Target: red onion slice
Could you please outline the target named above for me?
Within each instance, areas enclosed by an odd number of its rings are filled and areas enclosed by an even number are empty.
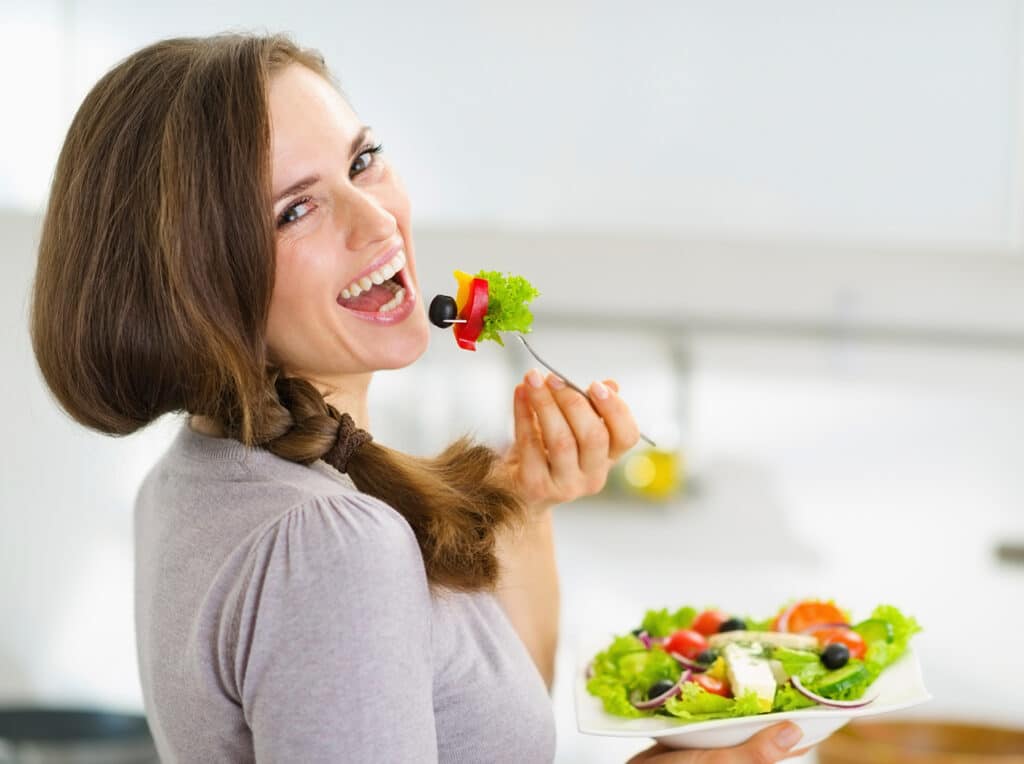
[[[814,624],[799,631],[798,633],[807,635],[821,629],[830,628],[844,628],[852,630],[852,627],[849,623],[837,622],[829,623]]]
[[[637,702],[631,700],[633,706],[639,710],[651,710],[659,707],[664,704],[667,700],[678,695],[681,691],[683,684],[688,680],[693,672],[686,670],[681,675],[677,683],[671,688],[664,693],[649,700]]]
[[[689,659],[676,652],[669,651],[669,655],[684,667],[696,673],[702,673],[708,670],[709,666],[700,663]]]
[[[793,612],[801,603],[799,601],[786,608],[778,618],[777,631],[782,632],[789,632],[789,620]]]
[[[647,631],[642,631],[636,636],[643,644],[645,649],[650,650],[652,642],[651,638]]]
[[[588,680],[594,676],[595,672],[594,665],[593,661],[590,661],[587,665],[585,671],[585,678]]]
[[[807,698],[821,705],[834,708],[845,709],[854,709],[863,707],[868,705],[876,700],[878,696],[875,695],[867,699],[861,699],[849,701],[834,700],[824,697],[813,692],[804,687],[798,678],[794,676],[790,680],[793,687],[801,694]]]

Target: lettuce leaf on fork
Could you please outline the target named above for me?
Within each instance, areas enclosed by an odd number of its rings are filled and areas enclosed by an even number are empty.
[[[492,271],[481,270],[475,277],[488,280],[488,303],[483,330],[478,340],[493,340],[504,347],[500,332],[514,332],[529,333],[534,319],[527,304],[541,294],[522,276]]]

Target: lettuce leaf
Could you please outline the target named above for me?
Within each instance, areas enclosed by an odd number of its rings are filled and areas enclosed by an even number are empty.
[[[667,609],[655,610],[648,610],[645,615],[640,628],[646,631],[652,636],[666,637],[676,630],[690,627],[697,614],[696,608],[685,606],[671,614]]]
[[[598,674],[592,677],[587,683],[587,689],[589,693],[601,699],[605,710],[609,713],[614,715],[635,718],[651,716],[653,712],[637,710],[630,702],[626,688],[615,676]]]
[[[807,698],[790,685],[783,685],[777,689],[772,708],[773,711],[783,711],[796,710],[816,705],[815,703]]]
[[[687,721],[700,721],[758,714],[761,711],[756,693],[750,691],[738,698],[727,698],[708,692],[695,683],[687,682],[678,696],[667,701],[664,707],[669,714]]]
[[[868,642],[864,660],[872,681],[887,667],[900,658],[907,650],[911,637],[922,630],[915,618],[906,616],[896,607],[889,605],[879,605],[872,613],[871,618],[886,621],[893,627],[893,640],[889,642],[883,638]]]
[[[649,650],[645,649],[641,641],[632,635],[616,637],[608,649],[598,654],[592,663],[594,674],[587,684],[588,692],[600,698],[609,713],[630,717],[651,716],[653,711],[641,711],[631,706],[630,697],[635,693],[645,698],[649,688],[659,680],[666,679],[676,683],[682,671],[676,661],[657,645]]]
[[[760,620],[750,617],[744,619],[748,631],[773,631],[774,616],[765,619]]]
[[[618,665],[618,677],[630,691],[637,690],[645,694],[649,687],[661,679],[678,680],[681,670],[677,662],[659,647],[654,647],[650,650],[640,653],[631,653],[620,658]]]
[[[780,662],[788,676],[797,676],[805,686],[811,687],[815,682],[828,673],[828,669],[823,665],[818,654],[813,652],[783,648],[777,648],[771,652],[771,658]]]
[[[504,346],[499,332],[515,331],[529,334],[534,318],[526,304],[541,294],[526,279],[520,276],[493,271],[481,270],[475,277],[488,280],[488,304],[483,329],[477,341],[491,339]]]

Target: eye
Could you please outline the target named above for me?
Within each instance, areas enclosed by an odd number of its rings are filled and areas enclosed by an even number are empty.
[[[278,227],[281,228],[297,221],[304,217],[308,214],[309,202],[311,201],[310,197],[303,197],[284,211],[278,220]],[[307,211],[300,215],[298,211],[304,209]]]
[[[355,159],[350,170],[350,178],[360,174],[370,167],[374,162],[374,156],[383,150],[382,144],[375,144],[377,145],[362,150]]]

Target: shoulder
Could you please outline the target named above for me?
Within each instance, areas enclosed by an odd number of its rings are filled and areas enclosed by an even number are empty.
[[[213,534],[206,540],[233,548],[239,543],[248,544],[256,536],[291,513],[305,514],[320,504],[322,510],[334,503],[344,504],[347,495],[363,496],[348,475],[341,473],[321,460],[306,464],[287,460],[262,447],[246,446],[233,439],[210,437],[194,431],[183,422],[168,449],[147,473],[136,496],[137,514],[177,526],[186,523],[188,516],[197,512],[208,513]],[[364,504],[357,498],[353,500],[357,510]],[[388,508],[392,520],[400,517]]]
[[[267,565],[288,561],[294,574],[306,567],[313,573],[328,571],[357,574],[364,585],[373,585],[382,574],[385,582],[399,574],[425,580],[425,572],[420,548],[411,527],[402,515],[386,503],[376,498],[357,491],[346,491],[339,493],[309,496],[265,525],[253,545],[251,554]]]
[[[362,493],[346,493],[312,498],[292,508],[264,528],[245,553],[245,562],[226,602],[228,632],[225,644],[236,645],[241,662],[248,664],[251,649],[262,655],[272,645],[279,651],[282,644],[295,640],[332,649],[343,642],[350,644],[364,630],[396,639],[400,632],[431,633],[432,600],[420,549],[412,530],[402,516],[385,503]]]
[[[248,552],[246,571],[232,600],[217,643],[224,647],[219,659],[225,681],[245,710],[254,736],[268,758],[294,761],[293,751],[310,751],[310,738],[301,731],[310,727],[339,748],[323,760],[342,760],[345,746],[380,745],[377,721],[394,711],[394,703],[413,702],[422,745],[432,745],[432,602],[419,547],[408,523],[386,503],[358,492],[311,498],[287,511],[265,529]],[[410,634],[427,646],[421,654],[408,650]]]

